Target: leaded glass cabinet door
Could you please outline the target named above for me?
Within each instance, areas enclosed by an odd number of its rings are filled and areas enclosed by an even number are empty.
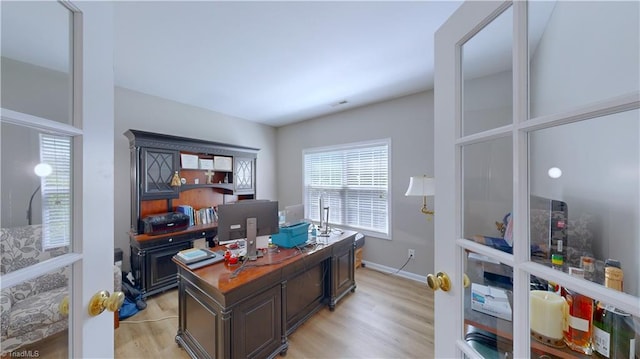
[[[638,357],[640,302],[640,91],[640,20],[640,2],[465,2],[436,34],[435,114],[436,239],[435,272],[447,272],[452,284],[449,292],[436,292],[435,357],[559,357],[589,355],[611,358]],[[465,272],[472,283],[465,289],[463,282]]]
[[[150,148],[141,148],[141,167],[142,171],[141,175],[144,180],[142,188],[141,199],[145,200],[152,199],[178,198],[179,192],[177,188],[171,186],[171,181],[178,168],[179,155],[178,151]]]
[[[235,157],[234,160],[235,169],[234,167],[235,176],[234,181],[236,194],[255,194],[255,158]]]

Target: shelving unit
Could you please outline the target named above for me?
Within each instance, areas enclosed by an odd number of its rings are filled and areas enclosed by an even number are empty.
[[[206,237],[209,242],[217,233],[217,223],[193,226],[181,231],[158,235],[145,234],[142,219],[148,216],[175,211],[178,205],[190,205],[195,209],[216,206],[229,200],[253,199],[255,195],[257,148],[244,147],[209,141],[134,130],[128,130],[123,134],[129,139],[131,168],[131,229],[130,233],[131,267],[136,281],[140,286],[144,297],[176,286],[176,266],[171,260],[174,254],[181,250],[193,247],[193,240]],[[214,162],[217,158],[226,166],[221,170],[200,168],[200,160],[210,160]],[[176,171],[184,183],[179,186],[171,186],[171,181]],[[197,163],[182,169],[182,155]],[[207,176],[210,172],[211,183],[207,183]]]

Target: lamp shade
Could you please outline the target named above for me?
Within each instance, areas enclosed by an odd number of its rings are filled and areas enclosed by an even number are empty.
[[[411,176],[409,186],[405,196],[433,196],[435,193],[435,179],[431,177],[423,176]]]

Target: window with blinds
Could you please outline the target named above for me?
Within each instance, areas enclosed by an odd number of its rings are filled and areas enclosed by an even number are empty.
[[[388,238],[389,234],[389,209],[390,205],[389,190],[390,179],[389,174],[389,155],[390,139],[371,142],[343,145],[338,147],[304,150],[304,200],[306,216],[314,221],[320,221],[320,196],[324,197],[324,204],[329,206],[329,224],[338,226],[346,227],[379,237]]]
[[[71,237],[71,196],[72,186],[71,149],[71,138],[67,137],[48,134],[40,134],[40,161],[50,165],[52,169],[51,174],[41,177],[42,212],[43,234],[43,250],[69,245]]]

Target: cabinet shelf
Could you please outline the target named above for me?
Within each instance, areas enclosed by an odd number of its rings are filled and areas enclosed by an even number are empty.
[[[205,172],[205,173],[210,170],[204,169],[185,168],[180,168],[179,170],[180,172],[185,171],[192,171]],[[218,170],[212,169],[211,172],[218,173],[232,173],[233,171]]]
[[[214,183],[212,184],[185,184],[180,186],[180,190],[181,192],[193,189],[200,188],[217,188],[229,191],[233,191],[234,189],[234,184],[232,183]]]
[[[236,189],[234,185],[234,173],[227,171],[217,171],[211,170],[211,174],[209,177],[207,174],[209,170],[199,169],[181,169],[179,173],[180,177],[186,181],[179,189],[180,192],[195,188],[217,188],[225,190],[233,191]],[[213,183],[206,183],[210,179]],[[200,183],[195,183],[196,179]]]

